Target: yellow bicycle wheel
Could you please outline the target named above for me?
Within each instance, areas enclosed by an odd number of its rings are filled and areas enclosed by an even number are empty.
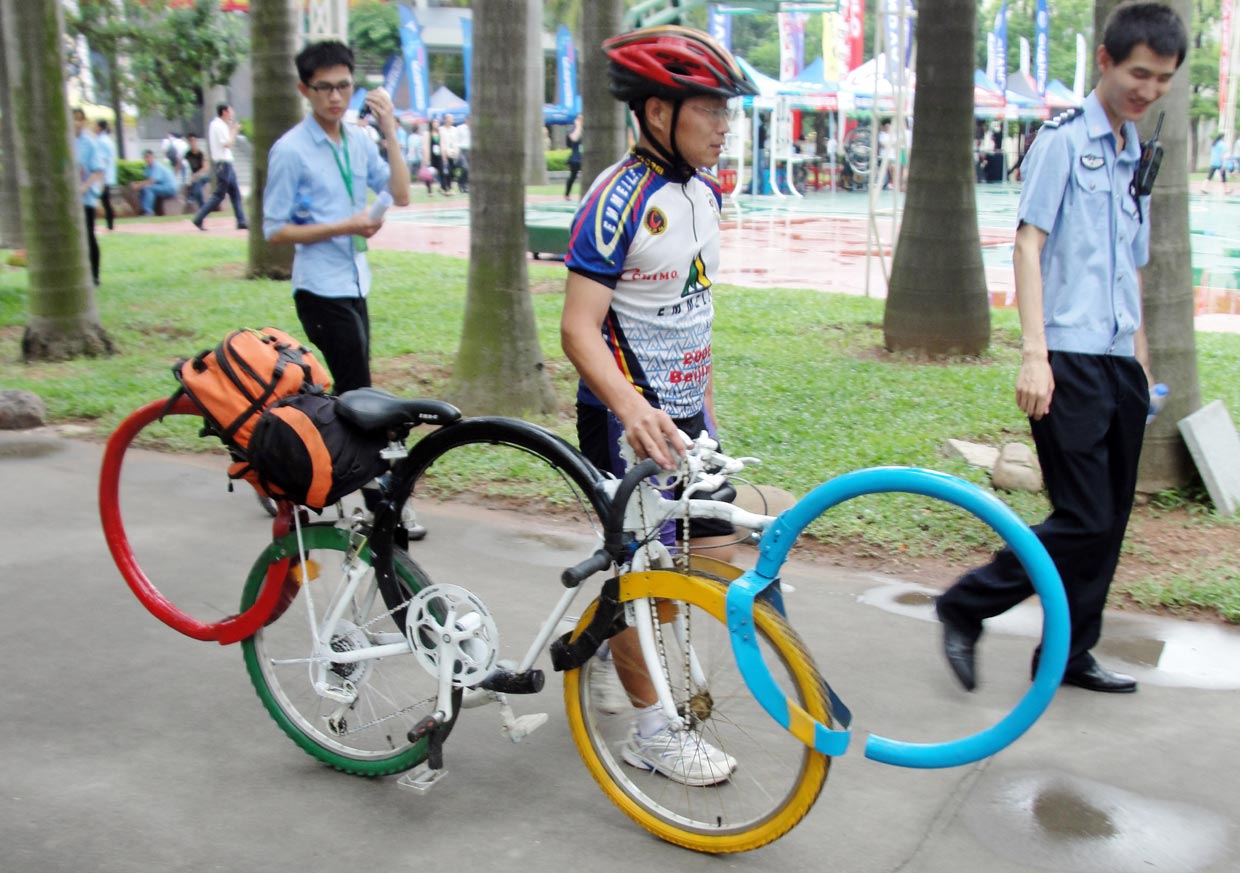
[[[565,700],[571,732],[583,761],[606,795],[630,818],[662,839],[698,851],[710,853],[740,852],[763,846],[788,832],[809,812],[825,784],[830,759],[809,748],[780,727],[755,701],[734,661],[725,616],[726,586],[708,578],[661,571],[628,574],[621,579],[620,601],[651,597],[676,603],[675,609],[661,603],[656,612],[663,641],[664,671],[680,712],[690,714],[691,728],[701,740],[733,759],[736,768],[724,782],[693,788],[657,771],[628,764],[624,754],[633,730],[635,709],[611,715],[598,709],[591,676],[607,667],[595,656],[580,668],[564,672]],[[753,612],[764,658],[787,696],[826,726],[831,724],[825,684],[802,643],[779,613],[760,601]],[[596,611],[593,603],[581,618],[575,634],[584,630]],[[698,672],[685,667],[696,658]]]

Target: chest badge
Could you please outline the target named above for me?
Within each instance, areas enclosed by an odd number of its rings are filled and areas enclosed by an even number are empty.
[[[655,207],[647,211],[644,221],[645,226],[648,232],[652,235],[659,235],[666,231],[668,227],[668,222],[664,213],[659,208]]]
[[[1087,169],[1092,170],[1096,170],[1104,166],[1105,160],[1103,156],[1091,154],[1083,154],[1080,159],[1081,164]]]

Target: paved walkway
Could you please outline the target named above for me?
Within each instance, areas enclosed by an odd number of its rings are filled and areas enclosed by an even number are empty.
[[[4,705],[0,718],[0,843],[4,869],[26,873],[256,870],[295,873],[361,865],[372,869],[587,870],[611,873],[660,868],[682,871],[839,871],[843,873],[1136,873],[1235,873],[1240,852],[1240,658],[1235,630],[1109,614],[1100,657],[1139,676],[1140,693],[1115,697],[1064,688],[1040,722],[1010,749],[983,763],[945,771],[908,771],[867,761],[860,752],[866,732],[919,741],[943,740],[981,729],[1003,715],[1027,688],[1028,659],[1038,628],[1037,608],[1024,606],[993,627],[981,649],[982,688],[972,696],[958,689],[941,659],[927,591],[894,578],[799,561],[787,567],[791,619],[821,667],[856,714],[854,748],[834,761],[824,794],[802,825],[768,848],[721,861],[688,853],[648,837],[605,800],[575,755],[560,702],[560,679],[550,673],[544,694],[514,701],[519,713],[547,711],[550,722],[519,746],[502,739],[493,709],[468,710],[446,748],[449,778],[426,797],[398,790],[393,778],[365,780],[336,773],[305,756],[274,726],[251,689],[239,650],[182,638],[147,614],[121,581],[104,545],[95,501],[101,446],[34,432],[0,435],[1,592],[6,614]],[[219,461],[135,451],[127,460],[121,491],[138,557],[160,588],[205,619],[234,612],[245,571],[267,537],[267,523],[248,492],[227,493]],[[424,506],[421,513],[432,533],[415,551],[435,579],[467,586],[508,621],[531,628],[559,594],[558,570],[585,554],[591,543],[527,515]]]

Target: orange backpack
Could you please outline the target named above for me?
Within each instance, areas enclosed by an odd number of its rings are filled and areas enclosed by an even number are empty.
[[[276,328],[265,328],[261,330],[243,329],[230,332],[217,347],[203,351],[191,359],[182,359],[172,369],[181,386],[172,400],[184,393],[198,406],[206,423],[204,435],[215,434],[243,458],[255,424],[263,410],[280,399],[295,394],[311,386],[327,391],[331,378],[311,352],[292,336]]]

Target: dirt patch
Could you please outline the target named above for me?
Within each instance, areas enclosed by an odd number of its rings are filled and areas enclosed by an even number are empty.
[[[214,278],[218,278],[222,280],[238,280],[246,278],[246,274],[247,264],[239,262],[232,263],[222,263],[209,268],[206,272]]]

